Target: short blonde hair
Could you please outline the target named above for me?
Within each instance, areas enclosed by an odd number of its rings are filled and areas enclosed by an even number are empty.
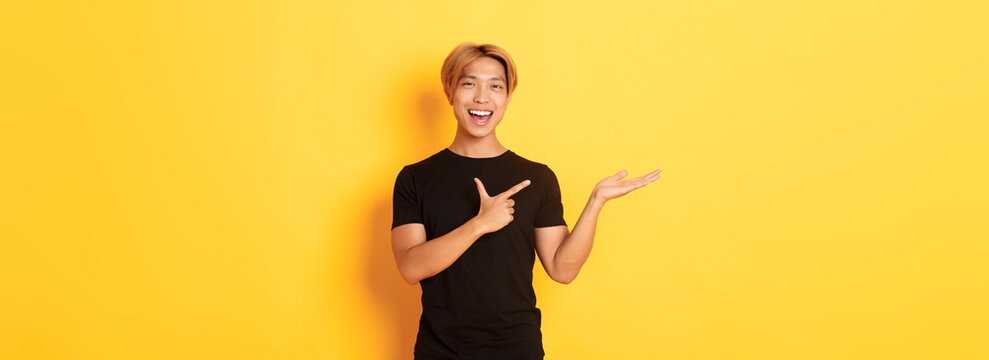
[[[455,47],[449,54],[442,65],[441,72],[441,79],[444,88],[444,92],[448,98],[452,96],[452,91],[460,77],[464,68],[471,62],[483,56],[489,57],[498,61],[504,66],[507,78],[506,83],[508,95],[511,95],[517,86],[517,74],[514,62],[507,52],[502,48],[496,45],[490,44],[478,44],[471,42],[463,42]]]

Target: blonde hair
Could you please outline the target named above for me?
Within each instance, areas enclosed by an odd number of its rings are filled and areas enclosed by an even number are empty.
[[[455,47],[449,54],[442,65],[441,72],[441,79],[444,88],[444,92],[448,98],[452,95],[452,90],[459,79],[464,68],[471,62],[483,56],[489,57],[498,61],[504,66],[507,78],[506,83],[508,95],[511,95],[517,86],[517,74],[514,62],[507,52],[502,48],[496,45],[490,44],[478,44],[471,42],[463,42]]]

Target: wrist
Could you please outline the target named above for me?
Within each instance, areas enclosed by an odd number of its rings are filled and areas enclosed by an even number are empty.
[[[598,205],[603,205],[607,200],[600,193],[597,187],[592,192],[589,201],[590,203]]]
[[[480,237],[487,233],[484,228],[480,220],[475,216],[468,221],[465,225],[466,225],[469,232],[475,239]]]

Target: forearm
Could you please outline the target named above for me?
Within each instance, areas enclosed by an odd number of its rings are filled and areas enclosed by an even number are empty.
[[[412,285],[421,280],[435,275],[444,270],[454,263],[483,233],[473,217],[461,226],[443,235],[408,249],[403,260],[403,271],[407,274],[406,278]]]
[[[554,267],[561,282],[568,283],[574,279],[587,259],[591,250],[599,214],[605,202],[593,192],[569,236],[560,244],[554,256]]]

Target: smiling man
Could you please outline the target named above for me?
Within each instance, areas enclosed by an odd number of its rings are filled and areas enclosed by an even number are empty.
[[[457,121],[457,132],[450,146],[421,161],[403,167],[396,178],[393,201],[392,246],[399,271],[408,284],[419,283],[422,289],[422,311],[414,353],[416,359],[543,359],[541,316],[532,285],[532,271],[536,254],[550,278],[565,285],[573,281],[590,253],[598,215],[606,201],[622,196],[659,178],[659,170],[635,179],[621,181],[628,173],[623,170],[600,181],[591,192],[588,201],[571,233],[564,219],[560,188],[554,172],[546,165],[529,160],[505,148],[496,137],[495,128],[503,118],[517,84],[515,63],[503,48],[490,44],[462,43],[453,49],[443,63],[441,77],[445,93]]]

